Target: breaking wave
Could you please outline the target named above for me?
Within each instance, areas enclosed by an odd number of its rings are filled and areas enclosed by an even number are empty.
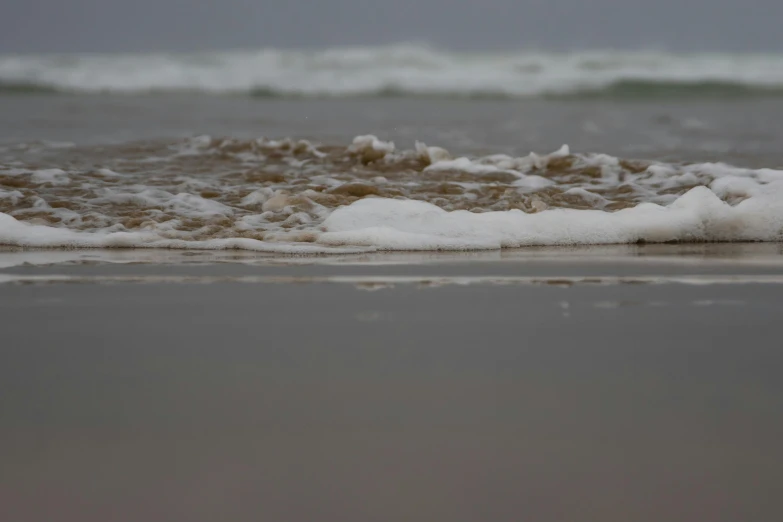
[[[783,55],[678,54],[654,52],[601,52],[557,53],[526,52],[506,53],[458,53],[438,51],[424,46],[399,45],[384,47],[341,48],[313,51],[271,49],[193,54],[61,55],[0,55],[0,94],[105,93],[147,93],[190,92],[249,95],[257,97],[389,97],[413,96],[472,98],[510,98],[543,97],[598,98],[736,97],[783,96]]]

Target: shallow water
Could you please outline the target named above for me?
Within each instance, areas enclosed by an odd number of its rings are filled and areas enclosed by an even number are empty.
[[[779,241],[783,211],[776,196],[783,178],[783,156],[777,146],[783,136],[783,98],[626,101],[464,100],[430,98],[362,99],[271,99],[185,94],[181,95],[45,95],[0,97],[0,212],[14,219],[5,221],[2,242],[9,245],[198,248],[235,248],[298,253],[363,251],[377,249],[452,249],[505,248],[539,244],[616,243],[642,241]],[[678,212],[652,219],[638,204],[650,203],[665,210],[686,193]],[[569,214],[551,213],[552,209],[571,209]],[[584,210],[600,211],[600,215],[578,214]],[[393,201],[381,207],[378,198]]]

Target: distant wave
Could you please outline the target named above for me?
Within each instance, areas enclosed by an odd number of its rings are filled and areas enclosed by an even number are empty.
[[[783,97],[783,86],[757,86],[731,82],[708,81],[694,82],[680,82],[637,80],[618,80],[604,87],[577,89],[570,91],[543,92],[538,94],[516,95],[502,91],[481,90],[473,91],[427,91],[423,92],[390,86],[363,93],[354,93],[349,97],[378,98],[427,98],[493,100],[535,98],[570,100],[593,99],[643,100],[648,99],[679,99],[683,98],[722,99],[774,97]],[[285,92],[265,87],[250,89],[249,95],[258,98],[325,98],[346,97],[333,93],[319,93]]]
[[[40,94],[54,94],[62,91],[56,87],[40,83],[26,82],[4,81],[0,80],[0,94],[5,95],[13,95],[17,94],[21,95]]]
[[[557,98],[579,98],[638,99],[695,98],[742,98],[765,97],[783,97],[783,85],[751,85],[738,82],[718,81],[666,81],[644,80],[619,80],[604,87],[580,90],[550,95]]]
[[[619,80],[604,87],[555,92],[544,92],[537,94],[514,95],[503,91],[480,90],[474,91],[415,91],[392,86],[361,92],[342,93],[336,92],[320,92],[284,91],[268,87],[255,87],[246,92],[234,92],[221,94],[244,95],[261,99],[319,99],[342,98],[419,98],[442,99],[493,100],[528,99],[579,100],[602,99],[610,100],[701,99],[783,98],[783,86],[755,86],[738,83],[705,81],[701,82],[666,82],[639,80]],[[95,91],[59,88],[46,84],[0,82],[0,95],[13,96],[71,94],[94,94]],[[165,95],[190,93],[219,94],[212,91],[200,91],[196,89],[153,89],[133,91],[113,91],[107,88],[104,93],[116,92],[121,95]]]
[[[450,53],[412,44],[382,47],[361,47],[306,51],[267,49],[252,51],[190,54],[62,55],[26,55],[0,56],[0,95],[22,95],[64,93],[114,93],[137,94],[192,92],[229,95],[249,95],[260,98],[283,97],[384,97],[513,98],[540,97],[630,99],[700,97],[723,98],[783,96],[783,55],[676,54],[653,52],[606,52],[552,53],[530,52],[502,53]]]

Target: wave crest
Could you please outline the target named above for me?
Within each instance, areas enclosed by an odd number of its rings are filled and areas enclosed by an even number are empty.
[[[398,97],[412,96],[486,98],[562,97],[583,98],[747,97],[783,95],[783,55],[678,54],[645,52],[515,53],[450,53],[419,46],[402,46],[348,48],[307,51],[267,49],[254,51],[190,54],[84,55],[60,56],[0,56],[0,94],[49,94],[56,92],[99,93],[200,92],[214,94],[244,94],[256,97]]]

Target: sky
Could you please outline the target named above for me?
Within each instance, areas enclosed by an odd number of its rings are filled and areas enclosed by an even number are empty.
[[[1,0],[0,5],[0,53],[194,51],[266,47],[307,48],[350,45],[371,45],[418,41],[441,48],[459,50],[536,49],[553,50],[606,49],[654,49],[678,51],[783,51],[783,33],[778,29],[783,18],[783,0],[333,0]]]

